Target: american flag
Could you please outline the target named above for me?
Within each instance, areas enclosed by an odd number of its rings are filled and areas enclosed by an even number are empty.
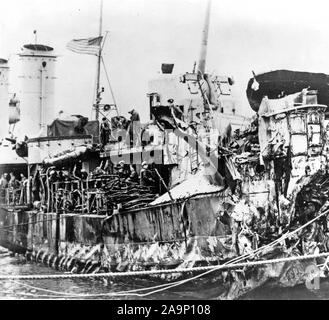
[[[101,35],[100,37],[96,37],[83,39],[75,39],[70,41],[66,46],[68,49],[74,52],[82,54],[99,55],[99,52],[103,37]]]

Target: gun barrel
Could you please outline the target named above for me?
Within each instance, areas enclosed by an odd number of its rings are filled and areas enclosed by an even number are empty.
[[[201,46],[200,55],[198,65],[198,71],[202,74],[206,73],[205,72],[206,60],[207,52],[208,36],[209,30],[210,16],[211,0],[208,0],[207,8],[206,13],[204,27],[202,35],[202,39]]]
[[[7,138],[7,136],[5,139],[13,144],[16,144],[16,139]]]

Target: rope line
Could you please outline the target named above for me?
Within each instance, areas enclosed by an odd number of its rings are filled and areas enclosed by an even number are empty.
[[[135,295],[134,293],[151,290],[153,289],[157,289],[170,286],[173,284],[171,283],[163,284],[145,288],[134,289],[125,291],[114,292],[110,293],[90,294],[81,294],[62,292],[47,289],[39,287],[33,286],[27,284],[12,280],[9,280],[12,282],[18,285],[24,286],[35,290],[42,291],[50,293],[55,294],[56,297],[61,296],[66,298],[67,297],[91,297],[112,296],[120,296]]]
[[[40,222],[54,221],[63,217],[65,216],[61,216],[57,218],[56,218],[41,220],[29,222],[26,223],[14,224],[7,226],[0,227],[0,230],[5,230],[11,228],[22,226],[33,224],[42,223]]]
[[[80,294],[61,292],[33,286],[12,280],[11,281],[16,284],[40,291],[42,291],[54,294],[55,295],[34,295],[39,297],[68,298],[90,297],[115,296],[134,296],[143,297],[157,293],[169,289],[187,282],[193,280],[190,278],[185,280],[174,282],[176,283],[164,284],[146,288],[135,289],[126,291],[108,293],[94,294]],[[267,260],[236,264],[234,265],[230,264],[225,266],[223,264],[222,266],[214,267],[206,272],[193,278],[195,279],[213,271],[224,269],[229,269],[242,267],[249,266],[256,266],[277,263],[284,263],[290,261],[297,261],[329,256],[329,252],[325,253],[300,256]],[[73,275],[75,279],[77,276],[104,276],[100,274],[92,274],[90,275]],[[137,293],[139,292],[151,290],[152,289],[157,289],[150,292],[144,293]],[[31,294],[27,294],[23,293],[23,295],[34,296]],[[199,268],[191,268],[194,269],[201,269]],[[53,275],[48,275],[52,277],[53,279]],[[168,271],[174,271],[172,270],[165,270]],[[123,273],[126,275],[128,273]],[[2,279],[1,275],[0,279]]]
[[[75,296],[71,296],[53,295],[48,295],[36,294],[25,292],[14,292],[7,290],[1,290],[0,293],[8,295],[7,299],[13,299],[17,298],[18,294],[20,296],[24,296],[38,298],[55,298],[59,299],[68,298],[76,298]],[[4,299],[2,298],[1,298],[2,300]]]
[[[312,259],[329,256],[329,252],[325,252],[323,253],[315,254],[282,258],[266,260],[256,261],[252,261],[240,263],[235,263],[225,264],[217,266],[209,266],[186,268],[181,268],[165,270],[149,270],[141,271],[119,272],[115,272],[84,274],[68,274],[36,275],[0,275],[0,280],[32,280],[55,279],[63,279],[86,278],[91,278],[122,277],[144,275],[166,274],[173,273],[186,273],[190,272],[211,271],[227,270],[246,267],[257,266],[286,262],[290,262],[294,261]]]

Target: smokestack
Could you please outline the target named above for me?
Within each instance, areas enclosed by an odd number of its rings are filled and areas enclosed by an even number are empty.
[[[54,53],[54,48],[39,44],[29,44],[23,46],[22,50],[19,54],[21,65],[20,83],[18,92],[18,96],[20,100],[20,120],[18,124],[18,129],[30,138],[40,136],[46,136],[47,132],[47,125],[55,118],[54,103],[55,79],[55,66],[57,57]]]
[[[0,121],[0,140],[4,137],[5,137],[8,132],[9,126],[9,109],[8,102],[9,98],[8,91],[8,74],[9,72],[8,61],[4,59],[0,59],[0,108],[1,112]]]
[[[207,52],[208,34],[209,30],[210,16],[211,0],[208,0],[206,14],[203,32],[202,33],[202,38],[200,54],[198,66],[198,71],[202,74],[206,73],[205,72],[206,60]]]

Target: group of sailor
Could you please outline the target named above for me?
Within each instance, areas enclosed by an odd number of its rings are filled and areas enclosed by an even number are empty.
[[[0,182],[0,194],[1,202],[8,202],[11,197],[11,201],[15,202],[19,202],[21,204],[25,201],[24,197],[26,196],[26,192],[27,184],[28,180],[23,173],[20,173],[19,178],[18,180],[17,178],[13,172],[8,173],[4,173],[1,175]]]
[[[153,187],[156,185],[156,181],[155,172],[151,169],[150,169],[148,164],[144,161],[141,168],[139,176],[136,169],[136,165],[126,165],[124,160],[121,160],[114,168],[119,178],[127,182],[138,183],[143,186],[148,186]]]
[[[127,129],[126,143],[131,147],[136,146],[140,146],[141,144],[141,127],[140,116],[138,112],[134,109],[128,112],[130,115],[130,119],[128,123],[129,123]],[[115,140],[113,136],[112,135],[111,125],[109,121],[106,117],[103,117],[100,126],[100,142],[102,147],[103,147],[107,144],[108,144],[111,139]]]
[[[77,181],[84,181],[86,182],[95,178],[105,178],[110,174],[119,177],[120,181],[124,183],[134,184],[149,187],[150,187],[155,193],[158,187],[158,180],[155,171],[149,167],[148,163],[144,161],[141,166],[139,175],[135,164],[127,164],[122,159],[111,171],[107,161],[104,167],[102,163],[92,171],[88,173],[85,169],[75,167],[72,171],[64,167],[60,169],[50,169],[49,172],[42,172],[38,170],[30,177],[32,202],[39,201],[44,198],[48,184],[45,180],[47,178],[50,186],[56,183],[57,185],[56,189],[61,188],[66,189],[66,183]],[[23,174],[21,176],[21,181],[18,181],[12,173],[11,175],[11,179],[6,179],[7,175],[3,174],[0,181],[1,194],[3,199],[6,200],[6,194],[3,190],[9,188],[26,193],[27,180]],[[20,201],[24,201],[23,197]]]

